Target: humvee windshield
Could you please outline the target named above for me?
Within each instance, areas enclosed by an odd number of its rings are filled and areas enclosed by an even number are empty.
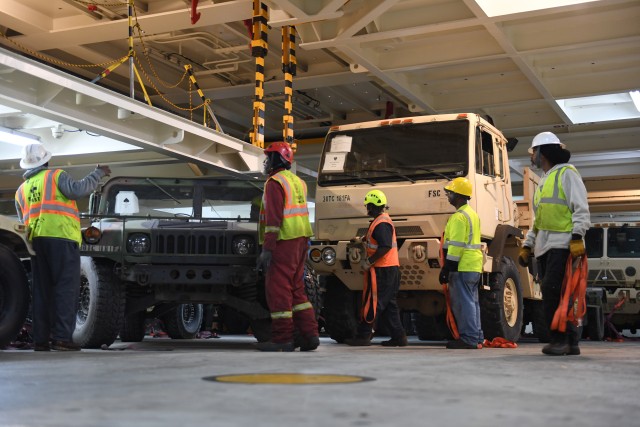
[[[339,131],[329,134],[321,160],[318,184],[322,186],[400,181],[414,181],[420,179],[432,179],[436,177],[450,179],[467,174],[469,143],[469,123],[466,119],[453,121],[435,122]]]
[[[257,221],[259,205],[262,195],[262,183],[238,180],[193,180],[150,178],[146,179],[132,179],[122,183],[117,183],[108,187],[103,195],[100,206],[100,213],[108,215],[121,215],[161,217],[186,217],[200,219],[244,219]]]

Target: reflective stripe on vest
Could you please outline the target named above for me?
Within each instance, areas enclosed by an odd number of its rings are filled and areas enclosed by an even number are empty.
[[[277,240],[289,240],[301,237],[311,237],[313,234],[309,220],[309,216],[306,199],[307,197],[307,190],[306,183],[291,172],[287,170],[283,170],[269,178],[279,183],[283,188],[285,195],[282,224],[279,226],[267,226],[265,214],[266,212],[264,195],[261,205],[259,220],[259,240],[261,244],[264,242],[264,233],[271,232],[278,233]]]
[[[567,168],[578,173],[574,166],[568,165],[553,171],[549,174],[542,186],[537,187],[534,197],[534,210],[535,214],[534,229],[561,232],[571,232],[573,228],[572,213],[568,205],[562,185],[561,179]]]
[[[382,213],[373,220],[368,229],[365,238],[365,245],[368,258],[376,253],[378,246],[378,242],[373,237],[373,232],[377,225],[381,223],[389,223],[392,227],[392,247],[385,255],[378,259],[373,263],[373,267],[381,267],[398,266],[400,265],[399,260],[396,236],[395,228],[393,225],[392,221],[387,213]]]
[[[28,179],[21,185],[16,194],[16,198],[21,210],[24,224],[28,226],[30,239],[37,237],[51,237],[72,240],[81,243],[79,215],[75,201],[69,199],[60,192],[57,185],[59,176],[64,171],[59,170],[45,170]]]
[[[443,248],[447,248],[447,255],[445,259],[459,262],[458,267],[458,271],[471,272],[482,272],[482,262],[483,258],[481,249],[479,219],[477,215],[469,205],[465,204],[456,211],[450,218],[445,229],[444,243]],[[469,231],[465,235],[466,240],[462,241],[452,240],[451,236],[454,232],[453,227],[461,225],[454,218],[456,214],[461,214],[465,217],[464,226],[464,232]],[[455,230],[457,236],[459,230]]]

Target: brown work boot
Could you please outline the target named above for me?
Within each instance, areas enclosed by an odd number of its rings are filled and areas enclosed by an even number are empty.
[[[353,338],[348,338],[344,340],[344,343],[350,346],[370,346],[371,344],[371,339],[368,337],[355,337]]]
[[[72,342],[66,341],[57,341],[53,340],[51,345],[51,349],[57,351],[80,351],[81,347],[78,345]]]
[[[398,338],[392,338],[389,340],[383,341],[382,340],[381,345],[387,347],[403,347],[408,345],[408,341],[406,336],[404,335]]]
[[[256,348],[260,351],[267,352],[294,352],[294,346],[293,342],[276,343],[269,341],[266,342],[261,342],[256,344]]]

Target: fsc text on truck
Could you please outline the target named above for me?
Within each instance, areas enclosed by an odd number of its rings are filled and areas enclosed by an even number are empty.
[[[322,277],[326,287],[323,312],[327,333],[338,342],[355,335],[359,317],[363,275],[358,265],[363,258],[363,248],[349,242],[353,237],[365,235],[370,222],[363,204],[365,194],[374,187],[387,195],[390,215],[396,228],[401,274],[401,282],[398,303],[401,309],[419,313],[416,326],[419,339],[440,341],[449,335],[445,320],[445,300],[438,277],[441,266],[439,256],[442,235],[448,218],[455,210],[448,202],[443,189],[448,181],[457,177],[466,177],[473,183],[473,196],[469,202],[480,218],[484,261],[480,297],[482,327],[486,338],[502,337],[515,342],[519,339],[523,325],[532,322],[534,331],[542,341],[549,336],[544,323],[540,287],[529,270],[516,264],[520,241],[532,221],[531,194],[538,177],[526,169],[524,176],[524,201],[513,201],[508,153],[517,142],[506,139],[500,131],[476,114],[446,114],[366,122],[333,127],[326,137],[317,180],[315,215],[315,235],[309,257],[316,272]]]

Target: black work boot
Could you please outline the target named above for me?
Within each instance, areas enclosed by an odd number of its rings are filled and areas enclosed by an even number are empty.
[[[392,338],[389,340],[383,341],[382,340],[381,345],[387,347],[403,347],[408,345],[408,343],[406,335],[403,335],[397,338]]]
[[[357,337],[359,336],[352,338],[348,338],[344,340],[344,343],[351,346],[369,346],[371,345],[371,341],[370,337]]]
[[[570,346],[568,342],[568,338],[567,335],[562,333],[552,332],[551,342],[542,348],[542,353],[553,356],[560,356],[568,354],[570,350]]]
[[[313,337],[309,337],[300,339],[300,351],[312,351],[316,349],[320,344],[319,337],[317,336],[311,336]]]
[[[256,348],[261,351],[266,352],[294,352],[294,346],[293,342],[277,343],[268,341],[266,342],[261,342],[256,344]]]

